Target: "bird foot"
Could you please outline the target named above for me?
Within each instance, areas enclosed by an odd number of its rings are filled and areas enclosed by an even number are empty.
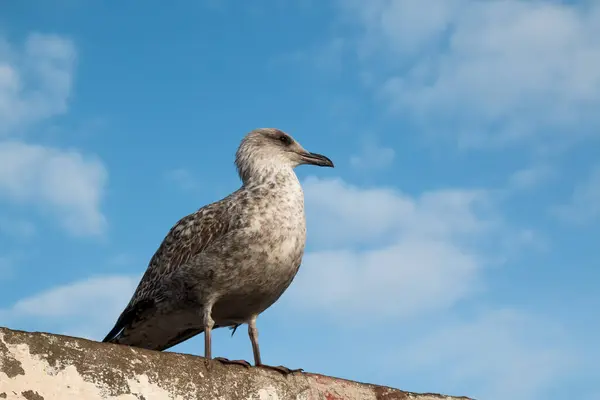
[[[261,364],[257,366],[260,367],[273,370],[274,370],[285,375],[286,375],[297,372],[302,372],[303,370],[302,368],[294,369],[290,369],[284,366],[272,366]]]
[[[224,364],[234,364],[243,366],[248,368],[251,367],[251,364],[244,360],[231,360],[221,357],[217,357],[213,359]]]

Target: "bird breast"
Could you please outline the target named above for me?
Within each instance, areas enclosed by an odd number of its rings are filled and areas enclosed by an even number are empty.
[[[299,183],[292,182],[282,187],[277,191],[271,191],[269,196],[257,196],[255,210],[261,210],[257,212],[253,212],[246,232],[247,236],[253,238],[248,245],[255,247],[253,254],[259,254],[266,258],[267,268],[288,269],[297,267],[304,250],[306,235],[306,231],[303,196]]]
[[[250,244],[261,248],[261,250],[267,252],[269,261],[273,262],[277,264],[283,262],[293,262],[299,253],[303,251],[305,243],[306,233],[305,222],[303,210],[293,209],[286,209],[283,207],[278,207],[277,209],[257,216],[249,227],[250,233],[255,239],[254,243]]]

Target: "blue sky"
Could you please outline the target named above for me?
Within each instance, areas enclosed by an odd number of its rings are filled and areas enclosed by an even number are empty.
[[[239,187],[232,158],[242,136],[255,127],[277,127],[290,133],[308,149],[328,155],[337,164],[335,169],[298,168],[305,191],[309,242],[300,274],[280,301],[258,318],[263,361],[413,391],[441,392],[490,399],[561,399],[568,395],[587,400],[600,399],[597,387],[600,327],[595,312],[600,306],[600,204],[600,4],[590,1],[357,1],[273,0],[252,3],[214,0],[140,3],[60,0],[53,2],[1,2],[0,11],[0,325],[100,339],[111,328],[165,234],[179,218]],[[244,329],[231,338],[229,330],[215,332],[214,355],[251,360],[251,347]],[[173,349],[202,355],[201,335]]]

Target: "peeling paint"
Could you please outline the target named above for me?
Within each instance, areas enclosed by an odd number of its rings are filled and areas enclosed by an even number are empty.
[[[285,376],[277,372],[262,368],[227,365],[195,356],[166,352],[158,352],[118,345],[101,343],[66,336],[16,331],[0,328],[0,399],[43,400],[76,400],[99,399],[138,400],[244,399],[259,400],[401,400],[448,400],[469,399],[436,395],[410,393],[394,389],[306,373],[296,373]]]
[[[279,400],[279,397],[275,388],[271,386],[267,386],[269,387],[259,389],[257,395],[258,393],[258,399],[261,400]]]

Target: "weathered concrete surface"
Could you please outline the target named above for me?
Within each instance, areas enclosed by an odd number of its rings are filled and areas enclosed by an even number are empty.
[[[164,352],[157,352],[117,345],[105,344],[78,338],[42,333],[31,333],[0,328],[0,399],[53,400],[117,399],[128,400],[246,399],[269,400],[293,399],[298,400],[398,400],[435,400],[460,398],[430,394],[417,394],[384,387],[365,384],[314,374],[300,373],[284,376],[277,372],[260,368],[247,368],[236,365],[225,365],[196,356]]]

